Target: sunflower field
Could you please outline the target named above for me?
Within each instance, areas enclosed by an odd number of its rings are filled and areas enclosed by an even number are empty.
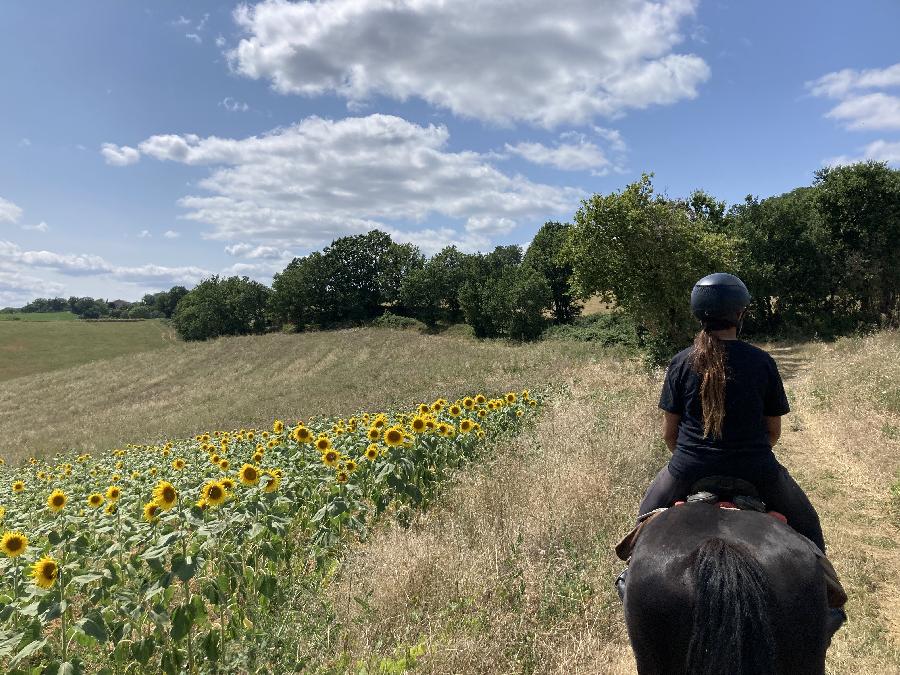
[[[481,394],[419,405],[413,410],[309,420],[290,424],[275,419],[270,429],[217,430],[155,445],[130,445],[96,456],[75,453],[13,467],[0,463],[0,667],[4,673],[205,673],[247,671],[246,646],[263,614],[275,612],[288,600],[286,594],[302,571],[332,563],[341,546],[365,538],[375,522],[386,513],[401,518],[432,500],[439,485],[456,469],[488,452],[497,437],[515,432],[540,404],[525,390],[490,399]],[[302,665],[283,664],[290,672]]]

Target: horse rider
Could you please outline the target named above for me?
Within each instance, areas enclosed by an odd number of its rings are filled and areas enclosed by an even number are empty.
[[[751,298],[748,289],[738,277],[725,273],[715,273],[700,279],[691,293],[691,311],[701,324],[692,346],[678,353],[670,362],[666,373],[659,404],[664,413],[663,436],[672,456],[649,486],[639,508],[639,514],[646,514],[686,498],[694,482],[709,476],[727,476],[745,480],[754,485],[767,508],[784,514],[789,525],[813,542],[824,558],[825,545],[819,517],[804,492],[771,450],[781,435],[781,418],[791,410],[775,360],[765,351],[738,338]]]

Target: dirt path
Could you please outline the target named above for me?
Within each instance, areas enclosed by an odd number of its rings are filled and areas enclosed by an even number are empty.
[[[823,401],[842,392],[830,390],[830,373],[823,370],[831,348],[823,345],[769,347],[780,367],[793,410],[787,417],[781,441],[774,451],[809,495],[821,518],[829,554],[851,597],[847,607],[849,622],[837,635],[829,651],[828,673],[900,673],[900,551],[896,518],[891,513],[889,485],[892,478],[889,468],[897,463],[885,460],[891,451],[881,437],[879,426],[863,406],[855,409],[845,404],[832,411]]]

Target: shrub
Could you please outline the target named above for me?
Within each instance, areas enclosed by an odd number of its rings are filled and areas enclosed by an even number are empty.
[[[396,329],[417,329],[423,332],[427,330],[427,326],[422,322],[414,318],[404,316],[396,315],[390,312],[386,312],[374,320],[373,325],[378,327]]]

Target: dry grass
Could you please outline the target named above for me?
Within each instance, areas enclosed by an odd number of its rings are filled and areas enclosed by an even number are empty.
[[[416,645],[425,648],[416,670],[431,673],[634,673],[634,666],[612,582],[620,567],[610,548],[628,527],[642,490],[666,456],[658,437],[656,402],[659,380],[611,360],[580,369],[541,417],[533,433],[525,432],[450,490],[438,509],[419,517],[408,531],[392,525],[355,550],[329,592],[349,635],[342,660],[355,672]],[[897,424],[897,416],[878,403],[884,383],[900,383],[897,335],[884,334],[862,341],[786,348],[779,352],[794,410],[777,454],[807,488],[822,516],[832,557],[850,592],[850,623],[837,635],[829,654],[829,673],[900,673],[896,619],[899,615],[897,524],[889,515],[889,489],[900,460],[900,443],[885,444],[878,431],[883,423]]]
[[[543,385],[556,379],[558,371],[570,364],[590,362],[597,348],[587,345],[548,343],[518,346],[497,342],[478,342],[462,337],[420,335],[412,330],[362,329],[295,335],[278,334],[221,339],[205,343],[176,343],[164,348],[67,369],[9,380],[0,392],[0,455],[9,461],[64,448],[107,449],[129,442],[155,442],[212,429],[255,425],[268,426],[275,417],[291,421],[313,415],[349,414],[358,410],[378,410],[394,404],[409,405],[441,395],[450,396],[479,389],[491,392]]]
[[[849,591],[849,624],[839,632],[829,652],[829,673],[900,673],[900,523],[891,503],[891,487],[898,479],[900,468],[900,439],[890,432],[900,426],[900,410],[893,409],[891,395],[900,385],[900,334],[884,333],[862,339],[846,339],[833,344],[806,347],[807,368],[792,384],[792,405],[795,411],[789,417],[782,451],[783,461],[807,489],[822,518],[829,554]]]
[[[336,605],[345,609],[341,621],[351,626],[351,662],[389,656],[398,648],[424,644],[426,652],[418,668],[429,673],[633,673],[633,663],[612,582],[622,567],[611,550],[617,536],[628,529],[641,490],[664,459],[655,410],[657,382],[629,365],[610,361],[583,368],[568,377],[565,394],[555,399],[544,412],[533,434],[526,432],[501,449],[496,457],[453,488],[439,510],[420,516],[408,531],[394,525],[355,551],[333,593]]]

